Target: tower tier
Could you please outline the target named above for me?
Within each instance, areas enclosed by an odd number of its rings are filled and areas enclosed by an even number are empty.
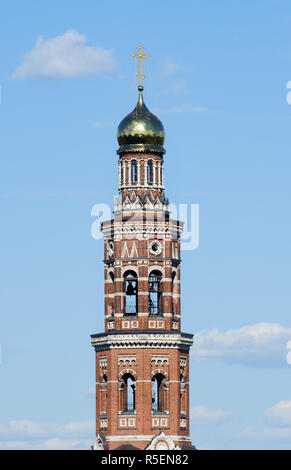
[[[92,335],[92,344],[96,352],[96,435],[103,438],[103,445],[107,446],[110,451],[118,448],[128,442],[138,449],[155,448],[165,449],[180,448],[191,445],[189,434],[189,402],[188,398],[189,376],[189,349],[192,343],[192,335],[181,333],[173,333],[145,332],[125,334],[119,333],[105,333]]]

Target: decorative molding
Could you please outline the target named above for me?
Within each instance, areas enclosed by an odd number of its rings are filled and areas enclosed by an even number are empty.
[[[154,437],[150,443],[146,448],[146,450],[174,450],[176,447],[175,443],[171,437],[166,435],[165,434],[164,432],[160,432],[159,434]]]
[[[123,356],[118,356],[118,364],[119,366],[122,362],[125,365],[126,362],[129,362],[128,366],[132,366],[132,364],[134,361],[136,365],[136,356],[134,355],[121,355]]]
[[[124,369],[119,372],[119,376],[120,380],[123,376],[123,375],[128,374],[132,375],[135,379],[136,375],[136,372],[132,369],[126,368],[128,369]]]
[[[168,377],[168,373],[163,369],[162,368],[159,368],[152,370],[151,374],[153,378],[156,374],[161,374],[166,378]]]
[[[108,420],[104,418],[100,419],[100,425],[102,429],[107,429],[108,425]]]
[[[189,350],[193,343],[193,336],[185,333],[176,333],[132,333],[122,334],[124,333],[114,334],[104,333],[100,335],[91,335],[91,343],[94,348],[97,351],[120,348],[144,348],[148,349],[153,348],[176,348],[187,351]]]
[[[93,446],[93,450],[108,450],[108,447],[105,436],[104,437],[103,433],[99,433],[96,438],[95,442]]]
[[[165,362],[168,366],[169,364],[169,356],[164,356],[166,355],[161,356],[157,355],[152,355],[151,358],[151,362],[155,362],[155,366],[158,367],[159,364],[158,363],[159,361],[164,365]]]
[[[149,253],[155,256],[159,256],[162,253],[163,249],[162,245],[161,244],[158,240],[154,240],[150,243],[149,248]]]
[[[157,320],[159,321],[155,320],[149,320],[148,325],[148,327],[153,329],[157,328],[164,329],[165,327],[165,322],[163,321]]]
[[[131,258],[138,257],[138,252],[137,250],[135,241],[134,240],[131,247],[130,254],[128,248],[127,241],[124,241],[123,248],[121,255],[122,258]]]
[[[180,357],[180,368],[185,368],[187,363],[187,358],[185,357]]]
[[[101,357],[99,360],[100,367],[103,369],[107,369],[107,357]]]
[[[181,419],[180,420],[180,428],[181,428],[185,429],[187,426],[187,420],[183,418]]]
[[[119,427],[122,428],[132,428],[136,426],[136,418],[130,417],[120,417],[119,420]]]

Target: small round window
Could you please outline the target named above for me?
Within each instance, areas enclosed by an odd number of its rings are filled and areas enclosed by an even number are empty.
[[[162,246],[160,242],[155,240],[156,241],[151,242],[150,247],[150,253],[156,256],[162,253]]]

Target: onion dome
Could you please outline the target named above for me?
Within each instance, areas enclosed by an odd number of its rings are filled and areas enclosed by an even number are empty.
[[[118,154],[129,153],[165,153],[163,146],[165,134],[163,125],[159,118],[151,113],[146,106],[143,100],[143,86],[138,86],[139,98],[135,108],[131,113],[122,120],[118,127],[117,136],[118,142],[120,147],[117,151]]]

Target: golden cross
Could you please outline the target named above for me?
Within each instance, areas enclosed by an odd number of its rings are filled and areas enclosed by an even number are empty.
[[[136,54],[131,54],[132,57],[136,59],[137,57],[139,60],[139,72],[135,75],[139,77],[139,86],[142,87],[142,81],[145,77],[142,72],[142,68],[143,62],[142,64],[143,59],[147,59],[151,56],[148,54],[143,54],[143,48],[141,44],[138,46],[139,52]]]

